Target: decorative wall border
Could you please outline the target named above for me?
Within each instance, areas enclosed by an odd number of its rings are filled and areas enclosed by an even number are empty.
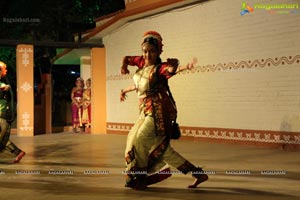
[[[244,61],[237,62],[221,63],[211,65],[199,66],[196,68],[197,72],[211,72],[229,70],[243,69],[247,69],[261,67],[261,68],[266,67],[283,65],[287,64],[290,65],[295,63],[299,64],[300,62],[300,55],[297,55],[293,56],[283,56],[279,58],[277,57],[273,59],[274,58],[259,59]]]
[[[268,146],[269,145],[274,146],[291,145],[295,145],[300,147],[300,132],[285,132],[281,131],[259,130],[233,129],[225,128],[215,128],[193,127],[182,126],[180,127],[183,138],[190,139],[203,139],[213,141],[222,142],[247,144],[264,145]],[[129,123],[117,123],[107,122],[107,133],[112,134],[118,134],[127,135],[133,125]]]
[[[125,134],[126,134],[126,136],[131,129],[134,124],[130,123],[119,123],[111,122],[107,122],[107,133]]]
[[[211,64],[200,66],[196,66],[194,70],[190,73],[218,72],[227,71],[229,71],[228,72],[236,70],[246,71],[250,69],[264,68],[265,67],[290,65],[295,64],[300,64],[300,55],[296,55],[294,56],[285,56],[273,58],[264,58],[252,60],[236,62],[221,63],[215,64]],[[123,80],[132,79],[133,74],[122,75],[118,74],[119,75],[109,75],[106,80]],[[191,72],[182,72],[179,74],[185,74]]]

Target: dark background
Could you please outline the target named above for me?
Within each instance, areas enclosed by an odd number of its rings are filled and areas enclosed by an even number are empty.
[[[41,82],[41,78],[43,73],[52,74],[53,84],[53,111],[55,116],[57,105],[60,101],[70,101],[70,92],[75,83],[75,79],[80,76],[80,65],[53,65],[52,60],[57,54],[58,47],[57,44],[63,42],[70,44],[77,44],[81,41],[74,41],[74,34],[80,35],[85,32],[94,28],[96,24],[97,19],[115,14],[125,9],[125,4],[124,0],[0,0],[0,60],[6,63],[8,71],[7,80],[0,80],[10,84],[13,90],[15,103],[17,102],[16,95],[16,46],[9,44],[21,41],[25,41],[29,43],[41,42],[44,45],[34,45],[34,66],[35,98],[35,104],[39,104],[38,86]],[[27,20],[26,22],[18,21],[19,19],[23,20]],[[7,19],[12,21],[8,23]],[[59,124],[60,122],[54,122]]]
[[[20,40],[20,39],[40,41],[46,40],[49,41],[73,41],[73,34],[85,31],[94,28],[96,19],[119,11],[125,9],[125,5],[124,0],[29,0],[0,0],[0,15],[1,19],[0,28],[0,39],[15,39]],[[38,19],[38,21],[23,23],[11,23],[3,21],[4,18],[9,19],[20,18],[32,20],[33,19]]]

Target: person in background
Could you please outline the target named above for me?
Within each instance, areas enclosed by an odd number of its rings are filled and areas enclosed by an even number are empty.
[[[170,140],[172,136],[172,123],[177,119],[177,111],[174,99],[171,96],[168,80],[179,71],[193,68],[193,63],[189,63],[186,67],[180,67],[178,60],[173,58],[167,59],[167,62],[162,62],[160,56],[162,52],[162,38],[160,34],[154,31],[149,31],[144,34],[142,42],[142,56],[125,56],[122,62],[121,70],[121,74],[129,74],[128,65],[139,67],[133,77],[134,85],[122,90],[121,89],[120,100],[124,101],[126,97],[126,93],[132,91],[136,91],[139,101],[140,114],[138,119],[130,131],[127,137],[127,142],[125,151],[126,175],[126,185],[124,186],[139,190],[144,190],[149,185],[162,181],[170,176],[168,165],[177,169],[184,174],[191,172],[195,179],[193,183],[187,187],[194,188],[209,178],[200,167],[197,167],[187,160],[172,148],[170,144]]]
[[[6,84],[0,80],[0,151],[6,150],[10,152],[16,156],[14,160],[13,159],[13,163],[17,163],[21,161],[21,160],[25,155],[26,153],[17,147],[14,143],[10,141],[11,123],[14,119],[13,120],[11,116],[9,116],[9,112],[11,113],[13,112],[11,106],[8,104],[6,96],[7,95],[6,93],[11,89],[10,85]],[[0,73],[1,79],[5,77],[7,73],[6,65],[4,62],[0,61]]]
[[[73,133],[78,133],[82,131],[82,114],[83,96],[84,86],[84,82],[82,78],[78,77],[76,80],[75,84],[76,86],[72,88],[71,94],[72,106],[71,104],[72,114]]]
[[[86,87],[83,93],[83,106],[82,121],[84,128],[85,126],[85,132],[87,127],[87,129],[90,129],[91,125],[91,78],[90,78],[86,80]]]

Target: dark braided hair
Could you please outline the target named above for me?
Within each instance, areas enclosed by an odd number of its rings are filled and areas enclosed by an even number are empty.
[[[152,37],[147,37],[149,38],[145,38],[143,42],[144,43],[142,44],[147,43],[154,45],[158,52],[159,50],[159,45],[157,39],[156,39]]]

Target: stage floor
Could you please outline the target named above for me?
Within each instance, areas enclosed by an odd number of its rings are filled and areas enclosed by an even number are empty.
[[[203,167],[210,175],[209,180],[201,185],[196,189],[188,189],[187,185],[193,182],[192,176],[175,173],[165,181],[149,187],[144,191],[137,191],[124,187],[124,152],[126,136],[118,135],[96,135],[65,133],[59,133],[29,137],[23,137],[11,136],[11,140],[27,153],[20,164],[9,164],[14,158],[11,153],[4,152],[0,154],[0,199],[19,200],[58,199],[62,200],[77,199],[97,200],[102,199],[108,200],[133,199],[151,200],[158,199],[176,200],[180,199],[191,200],[195,199],[212,200],[221,200],[228,199],[232,200],[249,199],[261,200],[270,199],[274,200],[279,199],[300,199],[300,152],[289,152],[278,149],[270,149],[263,147],[222,144],[184,140],[172,141],[172,146],[185,157],[194,164]]]

